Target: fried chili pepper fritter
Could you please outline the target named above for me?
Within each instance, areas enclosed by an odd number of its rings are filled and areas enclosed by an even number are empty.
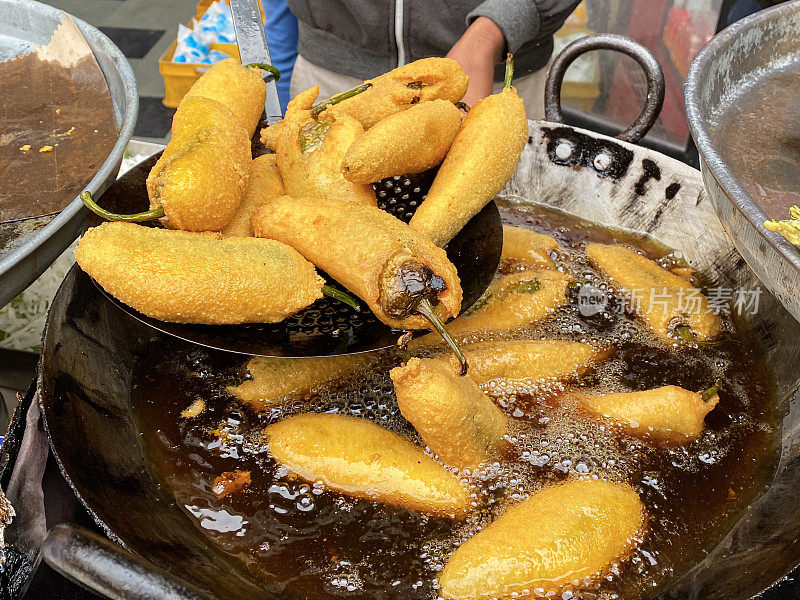
[[[449,600],[484,600],[523,597],[538,589],[544,597],[554,596],[575,581],[605,576],[613,564],[628,556],[644,532],[646,524],[646,510],[635,491],[627,485],[595,479],[582,479],[548,487],[509,509],[496,520],[457,548],[447,562],[439,577],[440,595]]]
[[[350,496],[404,507],[408,509],[444,517],[462,517],[470,510],[471,500],[469,489],[455,476],[406,439],[365,419],[333,414],[307,413],[288,418],[268,426],[265,430],[270,452],[277,461],[308,482],[322,482],[327,488]]]
[[[596,244],[587,245],[586,251],[592,263],[622,292],[629,295],[637,315],[660,337],[668,340],[683,327],[689,327],[688,335],[690,339],[709,340],[720,332],[720,320],[711,309],[705,296],[685,279],[663,268],[653,261],[624,246]]]
[[[459,313],[462,299],[462,290],[457,272],[444,251],[432,244],[426,237],[377,207],[319,199],[284,197],[269,202],[253,216],[253,228],[257,236],[279,240],[293,247],[309,260],[367,303],[372,311],[382,322],[396,329],[425,329],[432,325],[448,342],[462,363],[462,371],[466,373],[466,364],[459,350],[449,337],[441,322]]]
[[[251,219],[256,210],[270,200],[281,196],[285,194],[283,183],[276,162],[276,154],[266,154],[252,160],[250,172],[244,198],[231,219],[221,232],[225,237],[236,236],[253,237],[253,233],[251,223]]]
[[[444,463],[460,468],[475,468],[485,461],[502,442],[507,426],[507,418],[470,377],[458,375],[458,366],[443,360],[411,358],[407,364],[393,369],[389,372],[396,392],[398,405],[404,418],[410,422],[421,435],[425,443]]]
[[[274,406],[278,406],[288,399],[304,398],[340,380],[349,378],[357,373],[362,373],[378,359],[375,353],[358,353],[348,355],[300,358],[266,357],[254,357],[247,364],[247,369],[252,377],[238,385],[227,387],[228,391],[234,395],[256,412],[262,412]]]
[[[187,231],[219,231],[226,226],[243,199],[251,164],[250,142],[246,132],[229,109],[217,101],[202,97],[194,97],[183,100],[174,117],[172,139],[146,179],[151,211],[162,208],[165,216],[162,220],[167,227]]]
[[[543,267],[551,268],[556,265],[549,255],[558,247],[558,242],[553,238],[547,235],[538,233],[526,228],[507,225],[503,225],[503,243],[501,261],[532,267]]]
[[[452,102],[437,99],[418,104],[404,111],[388,116],[377,123],[352,143],[343,158],[341,168],[344,177],[350,181],[360,183],[369,183],[397,175],[419,173],[440,164],[445,157],[461,124],[461,113]]]
[[[251,162],[250,139],[262,112],[266,91],[261,69],[241,66],[234,58],[213,65],[194,85],[181,102],[173,119],[172,138],[148,177],[147,187],[151,210],[134,215],[117,215],[104,210],[95,203],[88,192],[80,195],[86,206],[108,220],[137,221],[161,219],[166,227],[188,231],[219,231],[225,227],[243,199]]]
[[[454,103],[460,101],[466,92],[469,78],[454,59],[434,57],[422,59],[403,65],[375,78],[364,81],[370,87],[365,91],[333,106],[328,106],[318,115],[324,120],[345,115],[356,118],[366,130],[388,116],[409,108],[419,103],[436,99],[442,99]]]
[[[261,139],[265,146],[275,151],[286,191],[292,197],[321,198],[351,202],[375,206],[376,200],[372,185],[355,183],[344,179],[341,170],[341,162],[350,145],[365,132],[359,122],[346,115],[323,121],[315,120],[311,115],[311,107],[318,93],[318,85],[297,95],[288,105],[285,118],[278,123],[262,130]]]
[[[629,393],[614,393],[599,395],[583,394],[579,396],[581,406],[598,416],[618,422],[626,432],[639,437],[647,437],[670,444],[684,444],[699,437],[702,432],[705,416],[715,408],[719,400],[715,387],[710,389],[710,393],[694,392],[675,386],[666,386],[655,389]]]
[[[579,376],[607,357],[610,351],[598,349],[586,343],[556,340],[497,340],[477,342],[464,345],[462,349],[470,365],[470,378],[479,385],[498,380],[513,383],[537,382],[550,379],[566,380]]]
[[[256,235],[281,241],[293,247],[309,260],[367,303],[378,318],[388,325],[400,329],[423,329],[428,327],[428,322],[408,308],[422,294],[438,303],[437,312],[443,320],[458,314],[462,296],[460,282],[455,268],[442,250],[432,245],[426,238],[391,215],[375,207],[356,205],[344,205],[336,201],[285,196],[270,202],[254,214],[253,225]]]
[[[504,276],[493,281],[478,301],[464,314],[448,324],[449,332],[460,342],[471,341],[477,335],[488,335],[492,337],[507,335],[517,328],[533,324],[547,317],[559,307],[567,303],[566,290],[572,277],[557,271],[542,268],[523,271]],[[413,350],[440,343],[436,336],[426,335],[412,341],[408,348]]]
[[[252,66],[243,66],[234,57],[217,62],[194,83],[184,98],[203,97],[215,100],[229,108],[246,131],[249,139],[254,133],[264,110],[266,95],[266,86],[262,78],[264,73],[260,68]]]
[[[279,322],[321,298],[324,281],[309,262],[289,246],[273,240],[240,237],[222,238],[220,234],[187,232],[146,227],[130,223],[105,223],[89,230],[81,239],[74,253],[80,267],[114,297],[149,317],[172,322],[206,324],[267,323]]]
[[[475,103],[465,118],[433,182],[427,196],[410,221],[412,227],[424,233],[439,246],[444,246],[463,228],[466,223],[497,195],[513,175],[528,137],[528,123],[523,102],[511,85],[507,74],[506,86],[500,93],[491,95]]]

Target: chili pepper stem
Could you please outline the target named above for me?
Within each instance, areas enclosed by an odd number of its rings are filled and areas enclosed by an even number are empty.
[[[513,77],[514,73],[514,68],[513,53],[507,53],[505,69],[504,85],[504,89],[510,89],[512,86]]]
[[[701,394],[701,398],[703,402],[707,402],[709,400],[717,394],[719,389],[719,383],[715,383],[714,385],[705,390]]]
[[[409,343],[413,337],[412,332],[406,332],[398,339],[397,344],[400,350],[403,363],[408,363],[411,357],[411,354],[408,348]]]
[[[439,317],[436,313],[434,307],[428,299],[422,299],[418,304],[416,308],[417,312],[429,321],[432,326],[441,336],[454,352],[461,365],[460,375],[466,375],[468,368],[467,360]]]
[[[360,311],[360,304],[349,294],[328,285],[324,285],[321,290],[324,295],[346,304],[356,311]]]
[[[464,111],[468,113],[470,109],[469,105],[461,101],[459,101],[454,103],[457,108]]]
[[[319,118],[320,113],[328,107],[339,103],[352,97],[357,95],[370,88],[373,85],[370,83],[365,83],[326,100],[311,108],[311,116],[315,119]]]
[[[675,328],[676,334],[683,340],[687,342],[693,342],[695,337],[691,327],[684,325]]]
[[[270,64],[264,63],[254,62],[246,65],[246,67],[257,67],[272,74],[273,77],[276,82],[280,80],[281,74],[279,70],[274,66]]]
[[[97,215],[111,221],[136,222],[150,221],[159,219],[165,216],[163,207],[159,205],[158,207],[152,210],[144,212],[131,214],[119,214],[110,212],[102,208],[94,201],[89,191],[84,191],[79,195],[84,205]]]

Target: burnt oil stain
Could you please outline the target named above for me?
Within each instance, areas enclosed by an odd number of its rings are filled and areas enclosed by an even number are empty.
[[[570,166],[576,169],[585,167],[593,169],[599,177],[606,177],[617,180],[625,176],[634,157],[633,151],[610,141],[600,140],[567,127],[559,127],[551,128],[543,127],[542,132],[547,141],[547,151],[550,161],[555,164]],[[601,171],[595,168],[594,164],[595,158],[600,154],[605,154],[611,159],[609,167]],[[562,143],[568,143],[572,148],[572,152],[569,157],[563,159],[558,157],[556,153],[556,147]]]
[[[646,228],[646,231],[649,233],[656,229],[663,215],[664,211],[664,206],[662,205],[656,210]]]
[[[672,200],[676,196],[681,187],[680,183],[674,182],[668,186],[665,191],[665,196],[667,200]]]
[[[643,196],[647,190],[646,184],[652,179],[659,181],[661,178],[661,173],[660,169],[656,163],[649,159],[642,159],[642,173],[640,177],[634,185],[634,190],[637,196]]]

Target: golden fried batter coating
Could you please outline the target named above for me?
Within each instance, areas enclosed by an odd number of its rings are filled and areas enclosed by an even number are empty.
[[[338,356],[301,358],[255,357],[248,362],[247,368],[253,379],[246,380],[240,385],[227,387],[228,391],[240,399],[254,411],[262,412],[290,398],[306,397],[335,382],[367,369],[377,359],[371,352]]]
[[[203,97],[215,100],[223,104],[231,110],[247,133],[248,139],[253,135],[264,110],[266,95],[266,86],[263,80],[263,71],[256,67],[243,67],[235,57],[217,62],[194,83],[184,98]]]
[[[479,386],[494,380],[502,380],[512,383],[534,382],[550,379],[562,380],[576,377],[591,368],[593,364],[601,361],[609,354],[586,343],[554,340],[499,340],[477,342],[461,346],[469,364],[469,376]],[[447,360],[456,368],[459,364],[449,356],[438,357]]]
[[[703,401],[703,394],[670,385],[651,390],[628,393],[613,393],[596,396],[585,395],[579,396],[581,405],[596,415],[611,419],[621,424],[624,430],[635,436],[646,437],[672,444],[686,443],[699,437],[702,432],[705,416],[713,410],[718,403],[719,399],[717,393]]]
[[[402,318],[394,318],[387,314],[390,284],[387,278],[394,273],[398,264],[418,263],[426,266],[444,282],[445,289],[438,293],[437,315],[443,320],[458,314],[461,304],[462,292],[457,272],[444,251],[436,247],[425,237],[391,215],[376,207],[330,200],[304,198],[300,199],[285,196],[271,201],[255,213],[252,223],[256,235],[281,241],[293,247],[309,260],[367,303],[378,318],[389,326],[401,329],[419,329],[428,327],[427,321],[416,313]]]
[[[256,210],[272,199],[282,196],[285,192],[279,169],[276,163],[276,154],[267,154],[256,158],[251,163],[251,167],[245,194],[243,199],[233,216],[221,232],[224,237],[237,236],[253,237],[253,233],[251,223],[251,219]]]
[[[131,223],[107,222],[88,231],[80,240],[74,254],[80,267],[114,297],[149,317],[172,322],[205,324],[268,323],[279,322],[321,298],[324,280],[317,275],[312,265],[290,247],[277,241],[252,238],[222,238],[219,234],[197,233],[146,227]]]
[[[162,206],[166,215],[162,220],[166,227],[188,231],[218,231],[225,227],[243,199],[252,161],[249,137],[231,111],[219,102],[204,97],[195,97],[182,100],[173,120],[173,136],[163,153],[148,175],[147,187],[151,210]]]
[[[359,183],[369,183],[397,175],[418,173],[440,164],[446,155],[461,123],[461,114],[454,104],[445,100],[437,99],[416,105],[404,111],[388,116],[377,123],[354,141],[345,154],[341,164],[342,173],[347,180]]]
[[[451,334],[467,334],[479,331],[505,332],[537,322],[552,314],[555,309],[567,303],[566,289],[571,277],[563,273],[547,269],[534,269],[516,273],[494,280],[484,294],[469,311],[449,324]]]
[[[312,118],[310,109],[318,92],[318,85],[299,94],[288,104],[285,118],[278,123],[263,130],[261,135],[262,143],[276,152],[278,164],[287,194],[294,197],[317,198],[343,201],[375,206],[377,202],[372,185],[355,183],[345,179],[341,171],[341,162],[351,144],[365,132],[359,122],[346,115],[329,120],[319,121]]]
[[[698,340],[707,340],[716,336],[720,330],[719,318],[712,311],[705,296],[682,277],[667,270],[633,250],[618,245],[590,244],[585,249],[591,261],[610,279],[617,289],[629,295],[637,315],[649,325],[658,336],[669,340],[677,326],[688,325]]]
[[[411,107],[417,104],[436,99],[458,102],[466,92],[468,84],[468,77],[456,61],[448,58],[433,57],[422,59],[403,65],[373,79],[364,81],[371,85],[367,90],[326,109],[321,113],[320,118],[325,119],[348,115],[359,121],[366,130],[386,117]]]
[[[586,577],[598,578],[607,573],[613,564],[624,559],[636,545],[644,530],[646,514],[645,508],[635,491],[627,485],[586,478],[548,487],[509,509],[495,521],[456,549],[446,564],[439,578],[440,594],[448,600],[489,600],[525,596],[540,588],[549,596]]]
[[[269,426],[265,429],[270,452],[277,461],[308,482],[322,482],[326,488],[354,497],[400,506],[410,509],[443,517],[462,517],[469,511],[471,504],[470,491],[460,480],[406,439],[367,420],[340,415],[307,413],[291,417]]]
[[[526,228],[507,225],[503,225],[503,235],[502,260],[531,267],[544,267],[551,268],[556,265],[550,257],[550,253],[558,247],[558,242],[550,236],[532,231]]]
[[[528,137],[528,123],[523,103],[512,87],[477,102],[467,114],[425,199],[409,222],[412,227],[428,235],[435,244],[443,247],[463,228],[465,224],[499,193],[513,175]]]
[[[401,413],[418,431],[429,448],[445,463],[460,468],[475,468],[486,460],[495,448],[500,445],[507,427],[507,418],[487,395],[483,393],[470,376],[459,376],[460,364],[453,365],[438,358],[427,359],[411,358],[406,365],[394,368],[390,372]]]

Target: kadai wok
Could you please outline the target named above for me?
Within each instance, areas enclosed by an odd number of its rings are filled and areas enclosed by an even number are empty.
[[[99,522],[138,554],[220,597],[490,598],[565,592],[638,598],[659,590],[669,597],[747,598],[773,583],[796,564],[790,545],[799,522],[793,491],[798,474],[788,402],[797,387],[798,326],[769,294],[760,294],[760,307],[735,317],[712,310],[714,288],[752,290],[759,284],[741,263],[715,219],[696,172],[650,151],[558,124],[531,123],[531,137],[499,208],[511,234],[492,292],[449,326],[484,313],[478,327],[458,326],[456,337],[471,368],[465,377],[440,338],[427,333],[409,343],[405,351],[302,359],[247,357],[207,350],[157,334],[111,304],[78,267],[71,272],[56,298],[45,338],[41,382],[42,406],[52,444],[66,475]],[[630,162],[616,180],[551,160],[547,149],[565,139],[586,149],[601,147]],[[699,322],[660,304],[642,308],[629,303],[631,292],[649,278],[702,297]],[[645,158],[657,164],[662,178],[635,194]],[[615,253],[634,252],[648,262],[615,275]],[[596,288],[605,291],[606,309],[592,312],[582,299]],[[562,539],[573,540],[551,561],[541,561]],[[498,569],[509,558],[527,557],[524,568]],[[583,218],[542,207],[526,198],[538,198]],[[507,307],[509,299],[526,303],[522,318]],[[676,182],[681,189],[666,202],[665,188]],[[724,542],[729,531],[741,541],[736,547]],[[699,216],[690,223],[681,217],[688,210]],[[79,452],[73,440],[78,431],[84,441]],[[766,564],[753,549],[776,558]],[[611,259],[589,249],[601,245]]]
[[[445,111],[428,121],[449,144],[435,139],[425,157],[397,151],[374,166],[358,144],[381,143],[408,130],[396,122],[430,101],[458,102],[467,82],[446,58],[413,62],[317,105],[315,89],[295,98],[284,120],[261,133],[276,159],[260,163],[257,187],[242,158],[252,123],[233,86],[212,85],[216,77],[234,76],[257,87],[259,66],[212,68],[175,115],[176,135],[149,175],[150,210],[138,215],[105,214],[114,221],[160,219],[165,229],[126,223],[104,223],[83,236],[77,259],[54,303],[45,337],[40,385],[43,412],[54,451],[69,482],[104,527],[143,557],[219,597],[487,599],[544,596],[642,598],[657,593],[740,599],[758,593],[797,564],[791,545],[800,523],[794,501],[796,430],[786,407],[797,387],[798,327],[774,299],[761,291],[718,225],[695,170],[636,146],[554,123],[528,123],[511,84],[513,62],[509,56],[505,89],[469,108],[456,132]],[[160,273],[161,281],[195,281],[199,294],[177,299],[161,317],[195,322],[235,312],[233,320],[282,320],[323,294],[346,304],[356,296],[376,319],[399,330],[437,329],[378,352],[302,358],[251,356],[215,351],[161,335],[117,308],[89,278],[119,300],[147,308],[137,270]],[[443,247],[506,186],[497,202],[505,227],[500,267],[482,295],[464,311],[460,277]],[[381,182],[373,205],[365,180],[394,171],[400,179],[441,159],[425,199],[402,219],[379,208]],[[226,299],[204,290],[202,255],[219,273],[214,281],[243,280],[242,299],[287,293],[269,310],[231,310]],[[206,166],[225,163],[229,185],[219,187],[220,211],[187,202],[187,188],[217,185]],[[239,209],[248,216],[253,236],[224,236]],[[124,267],[102,262],[111,246],[134,252]],[[258,278],[266,262],[283,284]],[[164,261],[148,262],[147,247],[157,248]],[[235,231],[246,231],[247,217],[238,216]],[[217,117],[229,121],[224,133],[216,130]],[[767,566],[756,548],[776,558]]]

